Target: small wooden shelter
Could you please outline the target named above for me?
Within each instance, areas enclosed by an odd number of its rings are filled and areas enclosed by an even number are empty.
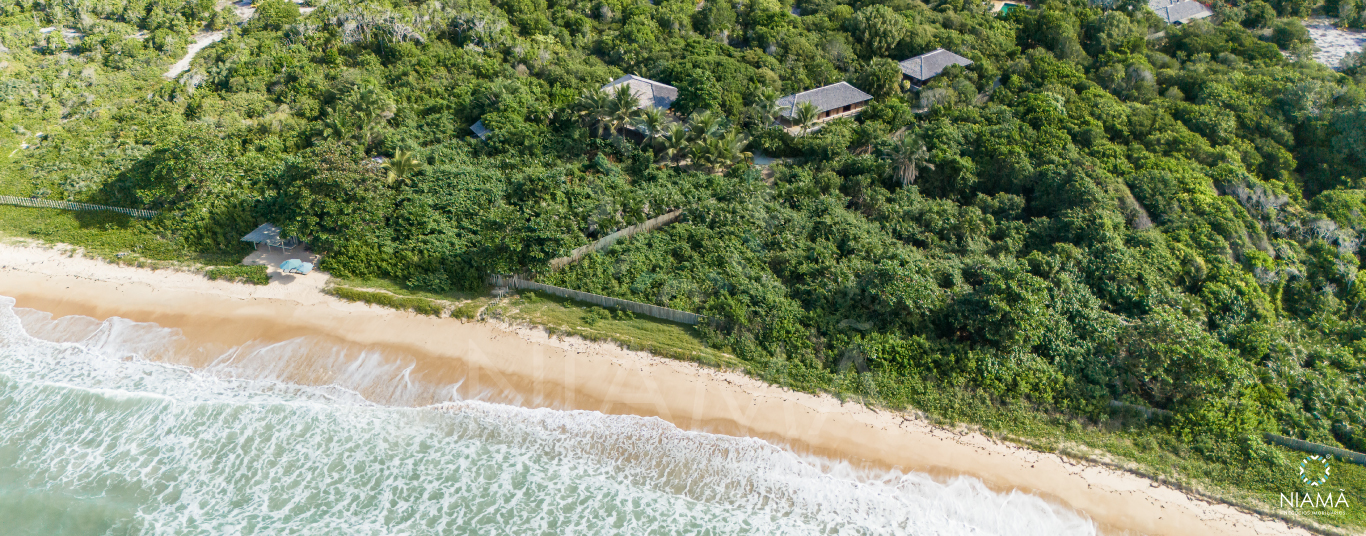
[[[257,249],[264,243],[268,248],[274,247],[279,248],[283,251],[289,250],[299,245],[300,241],[295,237],[284,238],[280,237],[282,230],[268,222],[260,226],[242,238],[241,241],[252,242]]]

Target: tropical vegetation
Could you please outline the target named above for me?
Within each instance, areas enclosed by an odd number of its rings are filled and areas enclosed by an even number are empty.
[[[1140,2],[1051,0],[998,15],[986,3],[958,0],[740,0],[454,0],[450,2],[331,0],[307,14],[285,0],[262,0],[245,22],[210,2],[93,0],[64,3],[0,0],[1,193],[159,210],[157,220],[118,223],[184,255],[243,253],[238,236],[271,221],[325,255],[321,268],[341,277],[382,278],[433,292],[480,290],[488,274],[522,274],[547,283],[704,314],[700,340],[769,380],[802,389],[858,394],[873,402],[974,418],[1091,427],[1145,446],[1127,452],[1164,452],[1189,475],[1267,494],[1294,484],[1291,454],[1264,442],[1268,432],[1366,452],[1366,288],[1357,284],[1366,222],[1366,62],[1352,54],[1337,71],[1316,62],[1300,16],[1360,12],[1360,2],[1215,1],[1216,19],[1168,27]],[[845,80],[877,97],[857,116],[817,124],[818,109],[780,109],[777,97]],[[558,272],[548,261],[626,226],[678,209],[686,211],[681,222],[622,242]],[[969,57],[920,89],[901,85],[894,62],[942,47]],[[625,73],[677,86],[672,110],[641,109],[632,93],[600,88]],[[196,32],[225,31],[172,81],[160,77]],[[752,163],[760,155],[782,159],[763,170]],[[491,131],[482,140],[469,129],[478,120]],[[773,126],[787,112],[797,128]]]

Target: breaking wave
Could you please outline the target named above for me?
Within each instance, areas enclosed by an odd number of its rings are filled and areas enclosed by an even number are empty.
[[[15,308],[12,299],[0,297],[0,517],[7,533],[80,535],[171,534],[336,534],[391,535],[506,534],[526,535],[821,534],[877,535],[982,534],[1021,535],[1096,534],[1091,521],[1026,493],[994,493],[973,478],[936,481],[923,474],[857,470],[844,464],[800,456],[763,441],[681,430],[660,419],[516,406],[459,398],[454,389],[408,381],[405,369],[368,352],[311,346],[308,340],[213,350],[206,367],[167,365],[168,353],[187,351],[180,332],[151,324],[72,317],[55,320],[40,312]],[[290,384],[276,363],[300,353],[331,356],[315,365],[328,369],[330,383],[322,387]]]

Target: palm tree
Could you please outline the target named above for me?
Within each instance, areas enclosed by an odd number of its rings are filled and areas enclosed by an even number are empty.
[[[395,183],[400,183],[406,181],[407,176],[423,167],[423,163],[411,151],[401,150],[396,150],[393,158],[391,158],[383,166],[387,172],[386,177],[386,182],[391,185]]]
[[[324,140],[344,140],[350,137],[354,131],[354,127],[346,120],[345,116],[336,113],[331,109],[327,109],[327,118],[322,121],[322,125],[323,129],[321,135]]]
[[[715,143],[716,138],[707,137],[696,140],[690,145],[690,155],[691,153],[690,165],[694,168],[710,170],[716,164],[717,156],[715,152],[718,148]]]
[[[724,127],[723,122],[724,118],[718,114],[710,110],[703,111],[694,113],[689,120],[690,130],[697,139],[717,136],[723,131]]]
[[[725,135],[717,137],[709,137],[696,141],[693,145],[693,165],[713,173],[719,172],[752,157],[752,153],[744,151],[749,141],[746,136],[728,131]]]
[[[690,135],[687,129],[681,125],[675,124],[669,127],[663,134],[660,139],[661,149],[660,157],[662,161],[676,162],[680,161],[689,154],[690,145],[689,140]]]
[[[639,102],[629,85],[623,84],[615,87],[610,95],[609,114],[609,121],[612,131],[616,132],[631,124],[639,112]]]
[[[818,107],[809,102],[802,102],[796,106],[794,121],[801,130],[803,134],[807,133],[812,125],[818,117],[820,112]]]
[[[752,157],[752,153],[744,151],[749,141],[747,136],[733,132],[728,132],[723,136],[715,139],[714,147],[711,149],[713,172],[717,172],[738,164]]]
[[[350,95],[350,106],[359,118],[363,142],[368,145],[374,141],[374,134],[379,129],[393,116],[397,107],[376,89],[367,87]]]
[[[580,117],[585,126],[596,130],[596,135],[600,137],[611,128],[609,117],[612,103],[610,97],[603,91],[599,89],[590,89],[584,91],[575,104],[575,111]]]
[[[726,149],[727,163],[730,165],[735,165],[746,159],[752,158],[752,153],[744,150],[750,141],[747,135],[729,132],[721,139]]]
[[[763,89],[756,97],[754,108],[761,127],[767,127],[771,125],[781,116],[782,108],[777,104],[778,96],[777,92],[771,89]]]
[[[650,108],[641,111],[635,123],[637,127],[644,136],[644,143],[648,144],[655,138],[662,135],[666,120],[666,116],[662,110],[655,108]]]
[[[924,167],[934,170],[934,165],[923,161],[929,156],[924,144],[914,135],[901,135],[893,144],[882,151],[882,158],[890,161],[894,175],[899,178],[903,187],[914,184],[920,167]]]

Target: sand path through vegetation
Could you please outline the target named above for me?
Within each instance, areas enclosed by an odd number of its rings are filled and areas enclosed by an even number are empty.
[[[210,45],[224,38],[225,32],[221,30],[219,31],[198,34],[190,44],[186,55],[170,67],[163,77],[170,79],[174,79],[181,73],[187,70],[198,52]]]

